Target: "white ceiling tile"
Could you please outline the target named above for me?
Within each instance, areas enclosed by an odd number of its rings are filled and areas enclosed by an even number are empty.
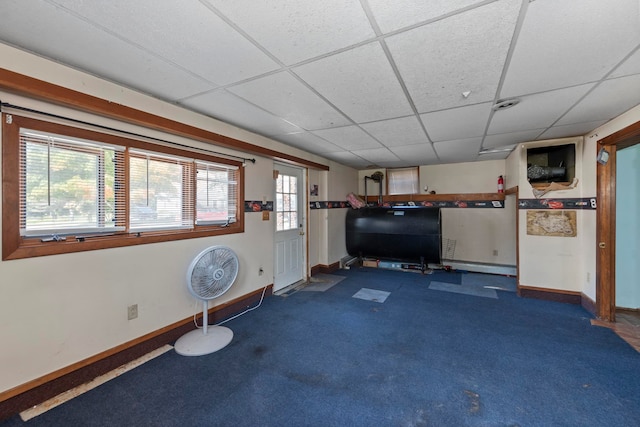
[[[362,42],[376,36],[364,12],[358,1],[331,0],[315,1],[283,0],[274,1],[238,0],[231,1],[219,0],[206,0],[245,31],[261,45],[284,63],[290,65]]]
[[[520,97],[520,103],[510,108],[502,110],[494,111],[488,131],[489,134],[500,134],[514,132],[524,129],[536,129],[549,127],[594,86],[594,84],[588,84]]]
[[[482,141],[482,138],[469,138],[467,139],[438,142],[434,143],[435,150],[442,164],[443,163],[447,163],[470,162],[478,159],[478,155]]]
[[[333,160],[339,163],[350,165],[351,167],[358,168],[362,169],[367,167],[372,163],[348,151],[343,151],[341,152],[334,152],[323,154],[323,157]]]
[[[187,2],[46,0],[36,1],[4,0],[0,2],[0,50],[12,52],[14,46],[158,98],[164,99],[292,146],[293,153],[301,149],[360,169],[369,166],[396,167],[502,158],[507,153],[476,155],[480,139],[484,149],[511,147],[521,142],[586,134],[640,103],[640,0],[554,0],[328,0],[324,2],[301,2],[297,0],[204,0]],[[519,106],[494,113],[490,109],[496,98],[509,95],[523,99]],[[366,16],[371,17],[388,36],[375,34]],[[0,65],[12,70],[3,55]],[[412,100],[421,115],[416,118]],[[498,93],[501,78],[505,89]],[[609,72],[608,80],[598,83]]]
[[[386,147],[377,148],[362,150],[353,150],[352,153],[372,163],[379,164],[389,161],[396,161],[400,160]]]
[[[273,138],[282,142],[313,153],[322,154],[332,152],[344,151],[345,150],[319,137],[308,132],[297,132],[281,135],[274,135]]]
[[[510,97],[600,80],[608,72],[636,47],[640,38],[640,2],[636,0],[617,0],[614,7],[611,2],[599,0],[565,0],[563,1],[535,1],[529,3],[526,16],[511,60],[501,92],[501,97]]]
[[[412,165],[435,164],[438,160],[432,145],[429,143],[421,143],[423,144],[406,145],[389,148],[397,157],[408,162]]]
[[[429,142],[423,130],[415,116],[406,117],[368,123],[359,125],[366,131],[387,147],[416,144],[424,142]]]
[[[491,112],[492,103],[479,104],[462,107],[423,114],[420,116],[432,141],[442,141],[469,138],[483,135]]]
[[[594,130],[606,122],[606,120],[599,120],[601,121],[596,121],[559,126],[554,126],[545,131],[545,132],[537,138],[541,140],[585,135]]]
[[[422,113],[459,106],[491,101],[495,98],[498,85],[513,33],[522,0],[501,0],[385,39],[418,111]],[[465,98],[461,93],[471,91],[470,97]]]
[[[604,81],[590,93],[576,106],[557,122],[558,125],[577,123],[590,121],[607,120],[611,119],[619,115],[640,103],[640,74],[624,77]]]
[[[229,91],[294,124],[307,130],[336,127],[351,124],[346,118],[334,108],[299,81],[288,72],[280,72],[228,88]]]
[[[545,129],[533,129],[529,130],[493,135],[487,135],[484,140],[482,146],[485,149],[509,146],[515,144],[535,140]]]
[[[179,2],[148,0],[138,0],[134,2],[126,0],[113,0],[106,2],[88,2],[73,0],[53,0],[58,4],[78,14],[99,27],[165,58],[212,82],[222,85],[242,80],[277,68],[277,63],[226,23],[199,1]],[[132,22],[131,16],[145,17]]]
[[[640,74],[640,48],[635,53],[619,66],[609,77],[613,78],[625,76],[635,74]]]
[[[313,131],[312,133],[346,150],[354,150],[376,148],[382,147],[382,145],[357,126],[347,126],[336,128]]]
[[[385,33],[396,30],[422,22],[434,19],[472,5],[480,3],[484,0],[432,0],[428,1],[420,0],[367,0],[377,23],[383,33]]]
[[[378,41],[309,63],[294,69],[296,73],[312,87],[357,123],[367,122],[409,115],[413,112],[393,70],[387,59],[381,46]]]
[[[167,100],[174,100],[215,88],[213,84],[197,77],[106,32],[97,30],[93,26],[46,2],[2,1],[0,5],[0,14],[3,18],[0,27],[0,39],[34,52],[47,51],[47,56],[57,61],[69,64],[74,67]],[[56,43],[52,43],[42,35],[55,34]]]
[[[225,91],[218,90],[190,98],[181,103],[187,107],[234,125],[264,135],[272,135],[303,131],[300,128],[280,118],[274,116]]]

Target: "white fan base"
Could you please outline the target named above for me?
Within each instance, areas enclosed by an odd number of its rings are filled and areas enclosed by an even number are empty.
[[[193,330],[180,337],[176,342],[174,346],[176,353],[185,356],[199,356],[209,354],[217,351],[223,348],[229,344],[233,337],[233,331],[227,327],[219,326],[208,326],[206,334],[200,329]]]

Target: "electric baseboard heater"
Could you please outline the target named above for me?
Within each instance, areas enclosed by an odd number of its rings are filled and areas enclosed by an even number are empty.
[[[366,207],[349,210],[346,217],[346,244],[349,255],[364,258],[374,258],[382,260],[399,261],[406,261],[403,265],[417,262],[422,270],[426,269],[427,264],[440,264],[442,239],[440,208],[408,207],[395,207],[391,208],[377,207]]]

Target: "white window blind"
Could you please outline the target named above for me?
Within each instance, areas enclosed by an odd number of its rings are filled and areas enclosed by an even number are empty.
[[[192,228],[194,223],[194,201],[192,187],[192,176],[193,160],[180,157],[134,149],[130,149],[129,154],[129,231],[137,231],[159,229],[167,229]]]
[[[124,147],[20,128],[20,236],[38,236],[110,232],[124,229],[125,208],[123,187],[124,177]]]
[[[388,191],[390,195],[399,194],[419,194],[419,183],[418,168],[416,167],[411,168],[387,169]]]
[[[196,224],[200,225],[213,224],[223,224],[232,223],[237,221],[238,177],[239,173],[237,167],[226,165],[196,161]]]

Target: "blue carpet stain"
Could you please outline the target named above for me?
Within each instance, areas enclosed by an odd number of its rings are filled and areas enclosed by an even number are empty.
[[[579,306],[520,298],[513,292],[497,291],[499,299],[473,297],[428,289],[432,281],[460,286],[467,280],[456,273],[435,272],[431,275],[368,269],[354,269],[335,272],[346,278],[324,292],[298,292],[285,298],[268,297],[262,307],[227,323],[235,335],[231,345],[216,353],[200,357],[182,357],[171,351],[25,424],[17,416],[3,423],[1,427],[28,426],[353,426],[636,426],[640,417],[640,355],[610,330],[591,326],[590,315]],[[383,304],[351,298],[363,287],[389,292],[393,295]]]

